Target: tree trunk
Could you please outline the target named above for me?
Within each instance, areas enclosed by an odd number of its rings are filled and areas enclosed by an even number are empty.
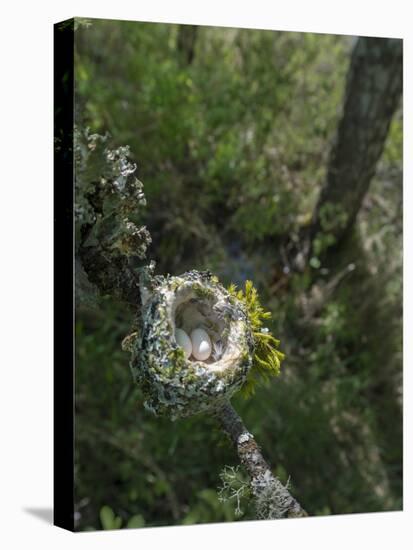
[[[198,27],[193,25],[180,25],[178,33],[177,44],[177,48],[179,55],[181,63],[184,66],[190,65],[194,59],[195,49],[195,45]]]
[[[308,250],[312,254],[320,254],[320,244],[314,249],[315,240],[322,235],[327,236],[323,249],[340,243],[352,227],[375,172],[376,165],[381,155],[392,117],[397,107],[402,90],[402,39],[392,39],[360,37],[357,42],[353,51],[347,81],[343,115],[339,124],[337,136],[329,157],[327,177],[316,207],[309,233]]]

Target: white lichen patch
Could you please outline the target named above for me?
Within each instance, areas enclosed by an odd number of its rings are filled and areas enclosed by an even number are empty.
[[[157,277],[153,279],[149,294],[145,293],[145,300],[142,307],[141,324],[142,328],[133,345],[131,367],[135,380],[141,385],[146,397],[146,407],[156,414],[167,414],[173,418],[187,416],[217,407],[232,396],[243,384],[251,365],[254,343],[251,328],[243,304],[227,292],[209,272],[191,271],[180,276]],[[199,360],[192,354],[187,358],[189,347],[185,352],[175,338],[177,328],[189,335],[196,333],[197,355]],[[201,341],[209,342],[211,350],[201,346]],[[206,332],[208,339],[198,337]]]
[[[238,439],[238,444],[242,444],[247,442],[252,438],[253,438],[252,434],[248,433],[249,432],[245,432],[239,436]]]

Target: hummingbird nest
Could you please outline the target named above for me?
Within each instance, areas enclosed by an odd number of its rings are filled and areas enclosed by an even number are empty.
[[[147,288],[141,287],[142,300],[141,323],[139,332],[128,346],[132,354],[130,364],[134,379],[141,387],[146,398],[145,407],[157,415],[167,415],[174,419],[216,409],[227,401],[244,383],[251,367],[254,350],[254,339],[245,305],[226,290],[210,272],[191,271],[179,276],[154,277]],[[190,355],[177,343],[176,333],[178,329],[188,334],[206,334],[207,358],[202,361]]]

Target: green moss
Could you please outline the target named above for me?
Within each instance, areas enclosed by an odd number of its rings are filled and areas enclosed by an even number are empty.
[[[267,381],[273,376],[278,376],[280,373],[281,362],[285,356],[278,348],[280,343],[271,333],[263,331],[263,322],[271,317],[271,313],[264,310],[259,299],[258,293],[251,281],[247,280],[245,284],[245,290],[238,290],[234,284],[231,284],[228,290],[231,296],[242,302],[245,306],[252,330],[254,342],[254,351],[252,367],[249,372],[246,380],[241,390],[244,397],[248,397],[254,393],[256,384],[262,381]]]
[[[186,359],[185,360],[185,355],[184,350],[180,347],[176,347],[178,348],[171,348],[168,352],[168,358],[171,365],[177,370],[184,368]]]
[[[196,284],[193,287],[194,292],[198,298],[202,300],[203,299],[205,300],[210,299],[214,297],[214,291],[209,288],[205,286]]]

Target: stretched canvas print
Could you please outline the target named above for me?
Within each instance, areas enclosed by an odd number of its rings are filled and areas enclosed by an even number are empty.
[[[55,523],[70,530],[84,531],[291,518],[402,510],[402,40],[398,39],[76,18],[55,26]]]

